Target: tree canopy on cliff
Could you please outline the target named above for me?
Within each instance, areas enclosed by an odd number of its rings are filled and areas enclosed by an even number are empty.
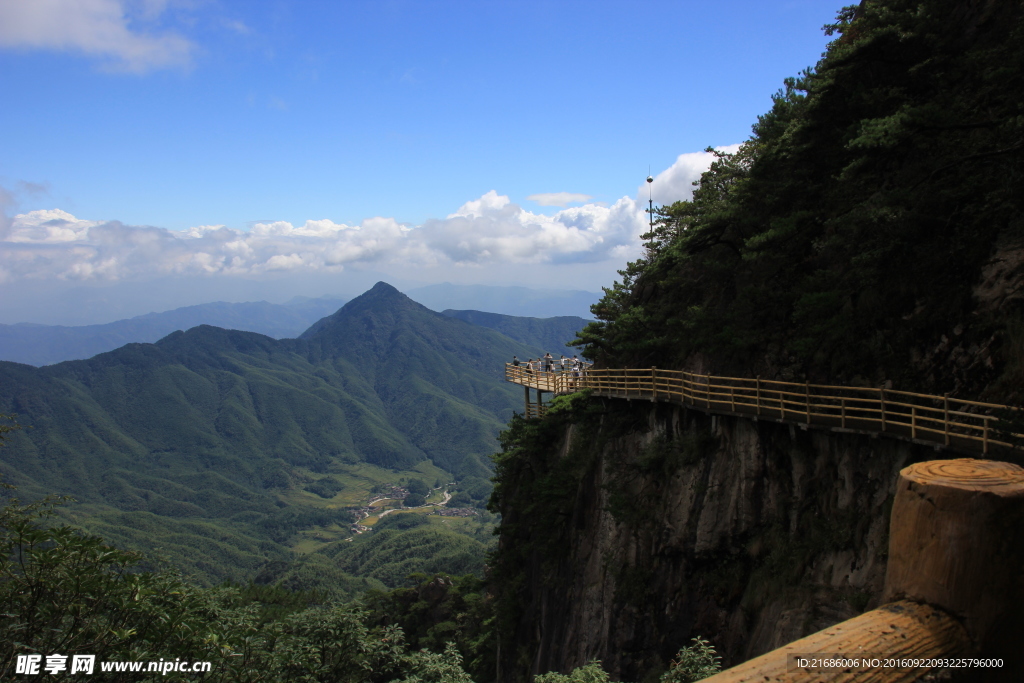
[[[926,363],[932,350],[960,326],[978,344],[1002,339],[1003,363],[1012,340],[1001,333],[1021,310],[1004,307],[996,316],[979,313],[972,289],[997,245],[1016,244],[1024,234],[1024,11],[1020,4],[957,0],[867,0],[843,9],[827,31],[836,37],[816,67],[786,81],[771,107],[753,126],[753,135],[735,155],[721,154],[699,182],[691,199],[662,207],[641,259],[630,264],[593,310],[598,319],[579,335],[586,354],[606,365],[676,367],[698,365],[716,371],[861,382],[895,379],[907,386],[949,391],[957,381]]]

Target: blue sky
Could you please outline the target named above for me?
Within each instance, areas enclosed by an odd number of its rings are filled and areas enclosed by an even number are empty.
[[[357,270],[423,284],[438,281],[568,286],[594,290],[636,253],[636,235],[644,220],[637,199],[650,166],[658,203],[681,199],[706,160],[701,149],[741,143],[785,78],[815,63],[828,42],[820,27],[833,19],[840,4],[818,0],[689,2],[337,2],[254,0],[0,0],[0,76],[6,103],[0,110],[0,197],[3,207],[0,286],[18,288],[34,308],[82,288],[108,292],[158,278],[183,292],[179,305],[215,296],[243,300],[271,288],[279,297],[344,293],[344,281]],[[2,323],[28,312],[0,309]]]

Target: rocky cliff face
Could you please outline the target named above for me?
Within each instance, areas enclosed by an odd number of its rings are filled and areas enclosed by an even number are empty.
[[[933,449],[883,438],[809,430],[773,422],[711,416],[680,406],[590,398],[556,412],[541,425],[515,424],[500,460],[495,502],[503,514],[500,547],[494,569],[500,593],[500,679],[510,681],[550,670],[566,671],[598,658],[616,681],[654,680],[678,649],[698,634],[712,641],[729,666],[851,617],[878,603],[885,572],[889,512],[898,471],[911,462],[940,457]]]

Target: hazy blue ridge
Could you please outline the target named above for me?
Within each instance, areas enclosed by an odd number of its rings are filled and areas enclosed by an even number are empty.
[[[590,307],[602,297],[600,293],[577,290],[537,289],[512,286],[460,285],[442,283],[406,290],[407,296],[433,310],[440,311],[447,309],[488,311],[505,315],[533,317],[577,316],[592,319]]]
[[[474,310],[448,310],[441,312],[445,315],[463,320],[472,324],[492,329],[514,340],[537,347],[551,353],[557,358],[561,355],[573,356],[576,351],[565,345],[576,338],[577,332],[592,321],[576,316],[561,316],[546,318],[512,316]]]
[[[152,343],[177,330],[186,330],[201,324],[255,332],[276,338],[295,338],[312,323],[338,309],[345,300],[324,297],[315,299],[297,298],[287,304],[272,304],[264,301],[241,303],[216,302],[148,314],[104,324],[80,326],[43,325],[29,324],[0,325],[0,359],[40,366],[71,360],[91,358],[97,354],[113,350],[129,343]]]

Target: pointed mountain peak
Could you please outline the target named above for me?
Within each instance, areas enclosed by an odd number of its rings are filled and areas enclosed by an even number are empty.
[[[401,295],[401,292],[391,285],[383,281],[378,281],[371,289],[366,292],[366,294],[382,294],[384,293],[392,295]]]
[[[301,335],[300,339],[308,339],[326,334],[335,334],[338,327],[349,328],[356,319],[364,320],[368,315],[382,323],[392,327],[398,319],[411,314],[415,316],[425,315],[446,318],[440,314],[430,310],[411,299],[388,283],[379,282],[369,290],[348,302],[334,314],[317,322]]]
[[[368,307],[377,308],[384,306],[399,306],[405,308],[411,307],[424,308],[388,283],[380,281],[369,290],[349,302],[339,311],[364,309]]]
[[[351,301],[355,302],[361,299],[403,301],[412,301],[409,298],[393,286],[383,281],[379,281],[370,289]]]

